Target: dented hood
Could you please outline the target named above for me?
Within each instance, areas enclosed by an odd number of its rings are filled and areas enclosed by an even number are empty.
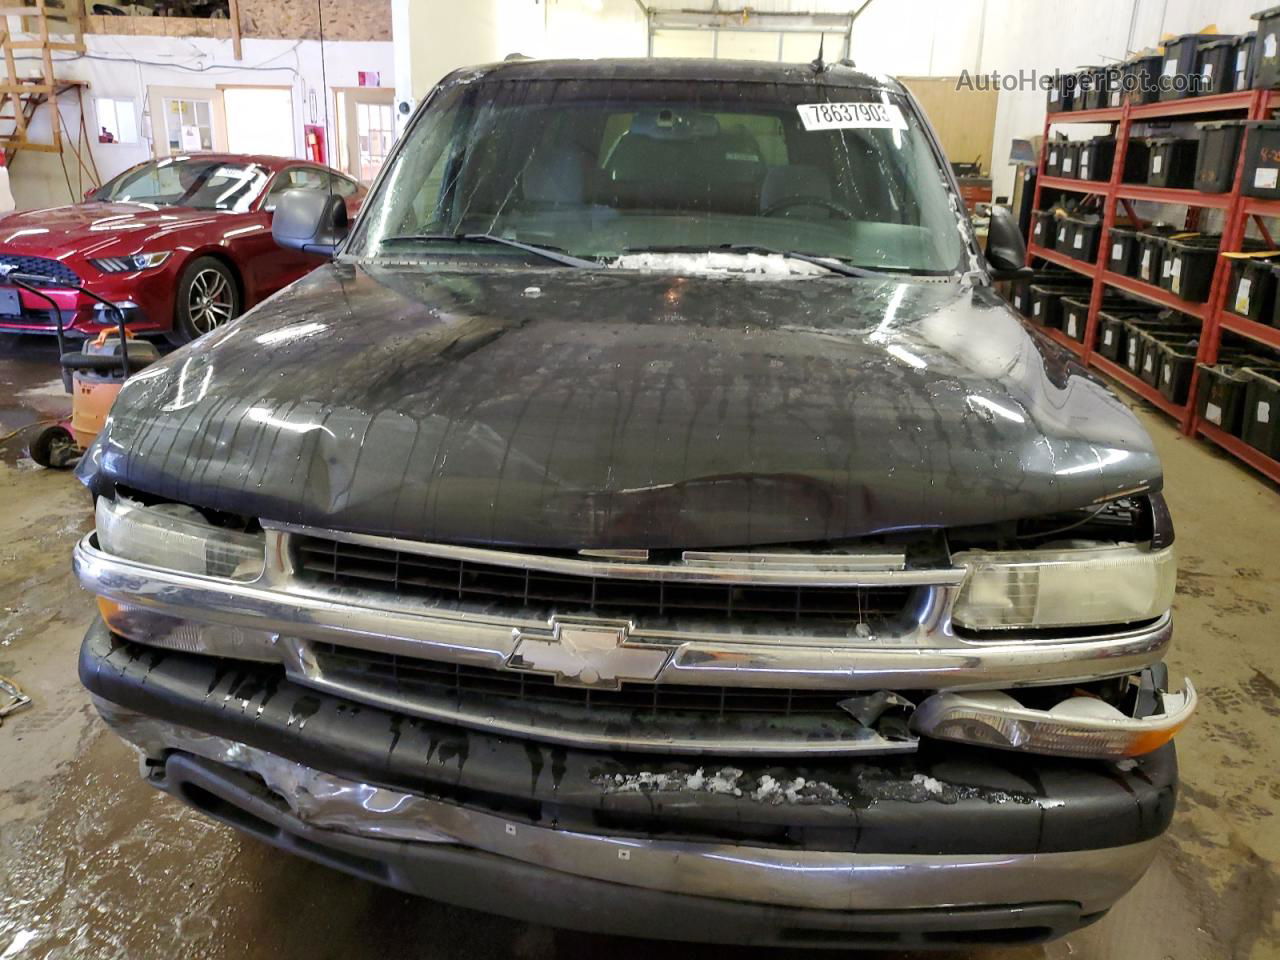
[[[436,268],[335,263],[322,268],[229,326],[170,355],[128,382],[114,406],[109,426],[81,465],[81,477],[98,493],[118,485],[206,507],[286,522],[419,539],[548,548],[728,546],[837,539],[885,530],[975,524],[1080,507],[1137,488],[1159,488],[1162,474],[1149,438],[1129,410],[1102,384],[1026,326],[985,287],[899,280],[698,278],[614,270]]]

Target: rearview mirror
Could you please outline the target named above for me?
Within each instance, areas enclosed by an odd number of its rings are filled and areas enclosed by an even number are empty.
[[[323,256],[332,256],[338,246],[348,233],[349,221],[346,206],[341,197],[321,191],[293,189],[283,193],[277,201],[272,220],[272,236],[278,246]]]
[[[991,205],[990,210],[985,258],[993,269],[993,280],[1012,279],[1030,270],[1026,266],[1026,244],[1013,215],[1006,207]]]

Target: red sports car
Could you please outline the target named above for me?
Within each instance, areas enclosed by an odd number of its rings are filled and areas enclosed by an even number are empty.
[[[283,249],[272,242],[271,221],[276,199],[288,188],[338,192],[353,215],[367,191],[355,181],[337,170],[296,159],[249,155],[201,154],[153,160],[131,168],[86,196],[84,203],[11,214],[0,219],[0,332],[52,333],[57,322],[48,302],[2,281],[11,269],[77,283],[124,308],[131,331],[164,333],[174,342],[186,342],[227,321],[322,263],[324,258]],[[44,290],[60,307],[66,331],[91,336],[112,322],[100,304],[78,291],[51,285]]]

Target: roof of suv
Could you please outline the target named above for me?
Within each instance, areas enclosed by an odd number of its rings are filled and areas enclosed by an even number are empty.
[[[633,59],[516,59],[459,71],[450,78],[485,76],[511,80],[572,79],[629,80],[656,79],[770,83],[778,84],[855,86],[898,91],[902,89],[896,80],[882,75],[869,74],[838,63],[829,63],[818,73],[811,64],[779,63],[765,61],[667,58],[637,58]]]

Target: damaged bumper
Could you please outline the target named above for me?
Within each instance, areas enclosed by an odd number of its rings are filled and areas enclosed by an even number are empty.
[[[939,945],[985,939],[1038,940],[1058,936],[1097,917],[1136,882],[1154,855],[1154,840],[1168,825],[1174,803],[1176,764],[1171,745],[1124,765],[987,751],[923,742],[917,754],[858,759],[687,758],[573,749],[498,736],[362,705],[292,683],[277,665],[236,663],[120,642],[98,621],[84,640],[79,671],[107,721],[142,750],[149,779],[202,811],[286,849],[381,883],[448,902],[562,926],[652,937],[656,915],[667,938],[760,944]]]

